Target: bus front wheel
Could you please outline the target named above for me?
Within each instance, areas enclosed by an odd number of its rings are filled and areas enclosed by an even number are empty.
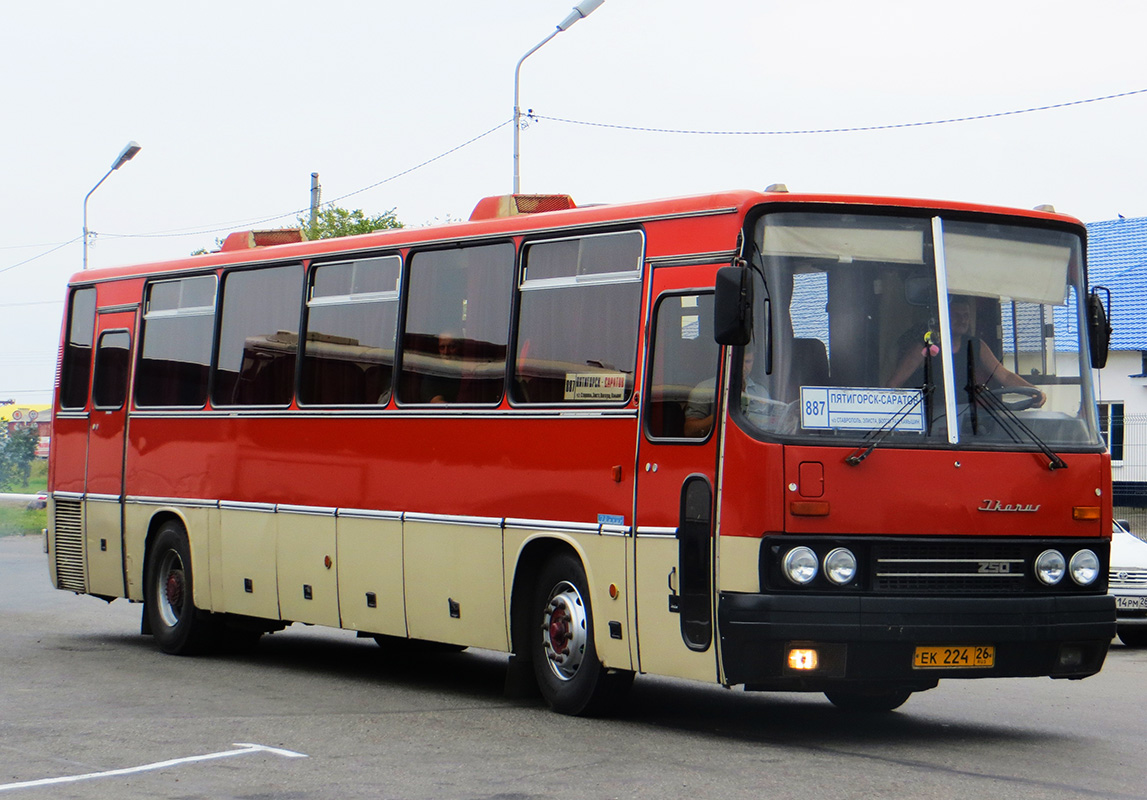
[[[570,553],[561,553],[548,561],[540,574],[534,597],[534,614],[540,614],[539,627],[531,633],[531,659],[539,688],[546,702],[557,712],[571,715],[600,714],[610,710],[632,683],[633,672],[607,670],[597,657],[594,639],[593,617],[585,572],[581,562]]]
[[[177,655],[189,655],[206,651],[213,643],[217,626],[212,624],[209,614],[196,608],[193,602],[193,580],[188,536],[181,523],[175,520],[168,520],[162,524],[157,533],[148,558],[146,575],[146,612],[151,631],[156,641],[164,652]]]

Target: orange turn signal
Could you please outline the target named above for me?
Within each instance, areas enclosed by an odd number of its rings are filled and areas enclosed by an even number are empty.
[[[1073,519],[1086,521],[1095,520],[1099,520],[1101,511],[1100,507],[1082,507],[1078,506],[1073,508]]]
[[[829,503],[826,501],[792,501],[790,504],[790,513],[796,516],[827,516],[829,513]]]

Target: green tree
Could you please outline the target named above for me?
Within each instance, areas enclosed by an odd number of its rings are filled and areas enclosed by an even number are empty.
[[[398,220],[393,209],[378,215],[368,216],[360,209],[349,210],[335,205],[319,209],[314,226],[310,224],[309,219],[298,217],[299,226],[310,240],[334,238],[367,233],[379,230],[404,228],[403,223]]]
[[[39,441],[39,435],[36,426],[9,431],[5,428],[0,429],[0,489],[26,488],[30,477],[31,467]]]

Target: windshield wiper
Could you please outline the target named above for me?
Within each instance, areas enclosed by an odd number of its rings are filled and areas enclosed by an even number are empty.
[[[845,463],[855,467],[866,459],[881,442],[920,404],[924,402],[925,436],[930,435],[932,420],[932,396],[935,387],[932,378],[932,359],[934,355],[935,344],[932,340],[932,334],[930,330],[924,336],[923,384],[921,388],[921,393],[902,405],[884,425],[867,435],[860,446],[845,459]]]
[[[1025,424],[1012,409],[985,384],[977,384],[975,380],[975,349],[979,344],[979,340],[974,338],[967,341],[968,381],[966,388],[969,396],[969,405],[973,435],[978,434],[978,422],[977,409],[981,401],[984,408],[1015,443],[1022,442],[1021,432],[1049,458],[1048,469],[1053,470],[1068,468],[1067,463],[1057,454]]]
[[[911,398],[903,405],[879,428],[869,433],[858,448],[844,460],[846,464],[857,466],[870,455],[873,451],[899,424],[904,419],[931,394],[932,387],[926,384],[921,393]]]

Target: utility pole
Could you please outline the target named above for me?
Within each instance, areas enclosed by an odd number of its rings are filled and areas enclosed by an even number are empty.
[[[310,225],[312,229],[316,226],[317,220],[318,210],[321,203],[321,187],[319,183],[319,175],[316,171],[311,174],[311,188],[310,192],[311,196],[310,207]]]

